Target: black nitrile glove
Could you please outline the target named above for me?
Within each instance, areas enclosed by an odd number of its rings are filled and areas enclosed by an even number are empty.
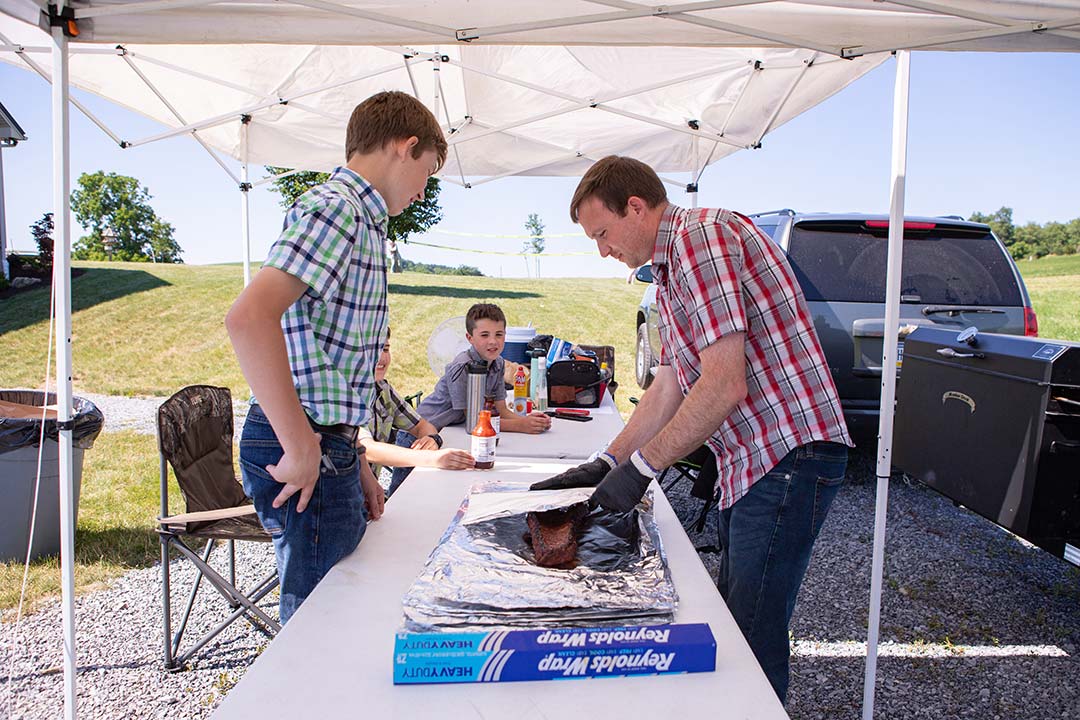
[[[530,486],[530,490],[546,490],[596,486],[611,470],[615,463],[613,459],[608,460],[611,456],[604,454],[594,460],[572,468],[548,479],[534,483]]]
[[[619,513],[625,513],[631,510],[640,502],[653,478],[641,472],[632,461],[629,460],[620,464],[610,471],[597,487],[590,500],[591,504],[597,504],[607,510]]]

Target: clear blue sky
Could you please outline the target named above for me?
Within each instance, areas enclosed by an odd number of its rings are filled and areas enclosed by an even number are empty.
[[[1017,223],[1064,221],[1080,216],[1080,54],[913,53],[907,210],[909,214],[967,214],[1011,206]],[[802,211],[888,211],[892,101],[895,65],[891,60],[828,101],[766,136],[762,149],[738,153],[709,167],[702,180],[699,204],[750,212],[787,207]],[[122,151],[78,112],[72,110],[72,176],[100,170],[136,176],[149,190],[156,213],[173,224],[187,263],[239,261],[240,195],[229,178],[192,139],[185,137]],[[580,232],[569,220],[566,208],[577,179],[557,178],[510,178],[466,190],[444,182],[441,200],[445,217],[436,230],[417,240],[476,249],[519,250],[521,239],[467,238],[438,231],[521,235],[528,213],[539,213],[549,234]],[[47,83],[29,72],[0,63],[0,99],[31,138],[3,154],[9,243],[16,249],[32,250],[28,226],[51,207],[50,99]],[[523,259],[404,246],[404,256],[415,261],[476,265],[489,275],[525,276]],[[283,211],[276,195],[262,188],[252,193],[252,254],[260,260],[278,232]],[[625,276],[626,270],[617,262],[596,257],[542,258],[543,276]],[[96,98],[81,96],[123,138],[143,137],[161,130],[155,123]],[[548,240],[548,251],[595,251],[594,244],[582,237]],[[668,187],[673,202],[687,204],[685,193]],[[76,225],[73,240],[83,233]]]

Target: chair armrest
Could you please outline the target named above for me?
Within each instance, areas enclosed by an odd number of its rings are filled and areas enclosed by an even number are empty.
[[[172,525],[184,523],[211,521],[244,516],[256,513],[253,505],[242,505],[234,507],[188,513],[165,517],[158,517],[157,521],[163,525],[167,524]]]

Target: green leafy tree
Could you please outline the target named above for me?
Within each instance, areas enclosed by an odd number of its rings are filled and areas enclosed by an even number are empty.
[[[544,237],[545,227],[537,213],[533,213],[528,216],[525,226],[526,231],[531,237],[524,241],[522,252],[538,255],[544,252],[546,242]],[[539,279],[539,257],[535,257],[536,275]],[[528,263],[526,258],[527,272],[528,270]]]
[[[173,237],[174,230],[171,224],[160,219],[148,202],[152,195],[133,177],[99,171],[81,175],[71,197],[71,206],[78,223],[90,233],[76,241],[72,256],[78,259],[93,260],[144,261],[181,263],[182,250]],[[108,248],[104,239],[106,229],[110,230],[115,239]]]
[[[31,233],[38,248],[37,265],[42,271],[50,271],[53,263],[54,241],[52,235],[54,229],[53,212],[45,212],[42,217],[30,226]]]
[[[971,213],[970,221],[988,224],[1007,249],[1016,241],[1016,229],[1012,220],[1013,209],[1006,207],[1001,207],[994,213],[989,215],[978,212]]]
[[[442,219],[442,210],[438,202],[440,183],[437,178],[432,177],[428,179],[423,200],[412,203],[400,214],[389,219],[388,228],[388,237],[396,242],[406,242],[411,235],[424,232]],[[288,208],[309,189],[326,181],[330,176],[326,173],[307,171],[299,171],[287,176],[275,179],[272,183],[273,188],[282,195],[281,206]],[[265,170],[272,175],[280,175],[291,171],[287,168],[267,166]]]

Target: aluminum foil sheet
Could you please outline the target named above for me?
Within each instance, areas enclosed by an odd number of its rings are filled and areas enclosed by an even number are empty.
[[[587,500],[594,488],[529,492],[527,480],[482,480],[474,486],[403,600],[406,630],[413,632],[483,630],[496,628],[671,623],[678,602],[653,514],[651,492],[639,509],[623,515],[596,510],[589,515],[580,534],[576,564],[569,568],[544,568],[535,564],[525,517],[528,512],[564,508]]]

